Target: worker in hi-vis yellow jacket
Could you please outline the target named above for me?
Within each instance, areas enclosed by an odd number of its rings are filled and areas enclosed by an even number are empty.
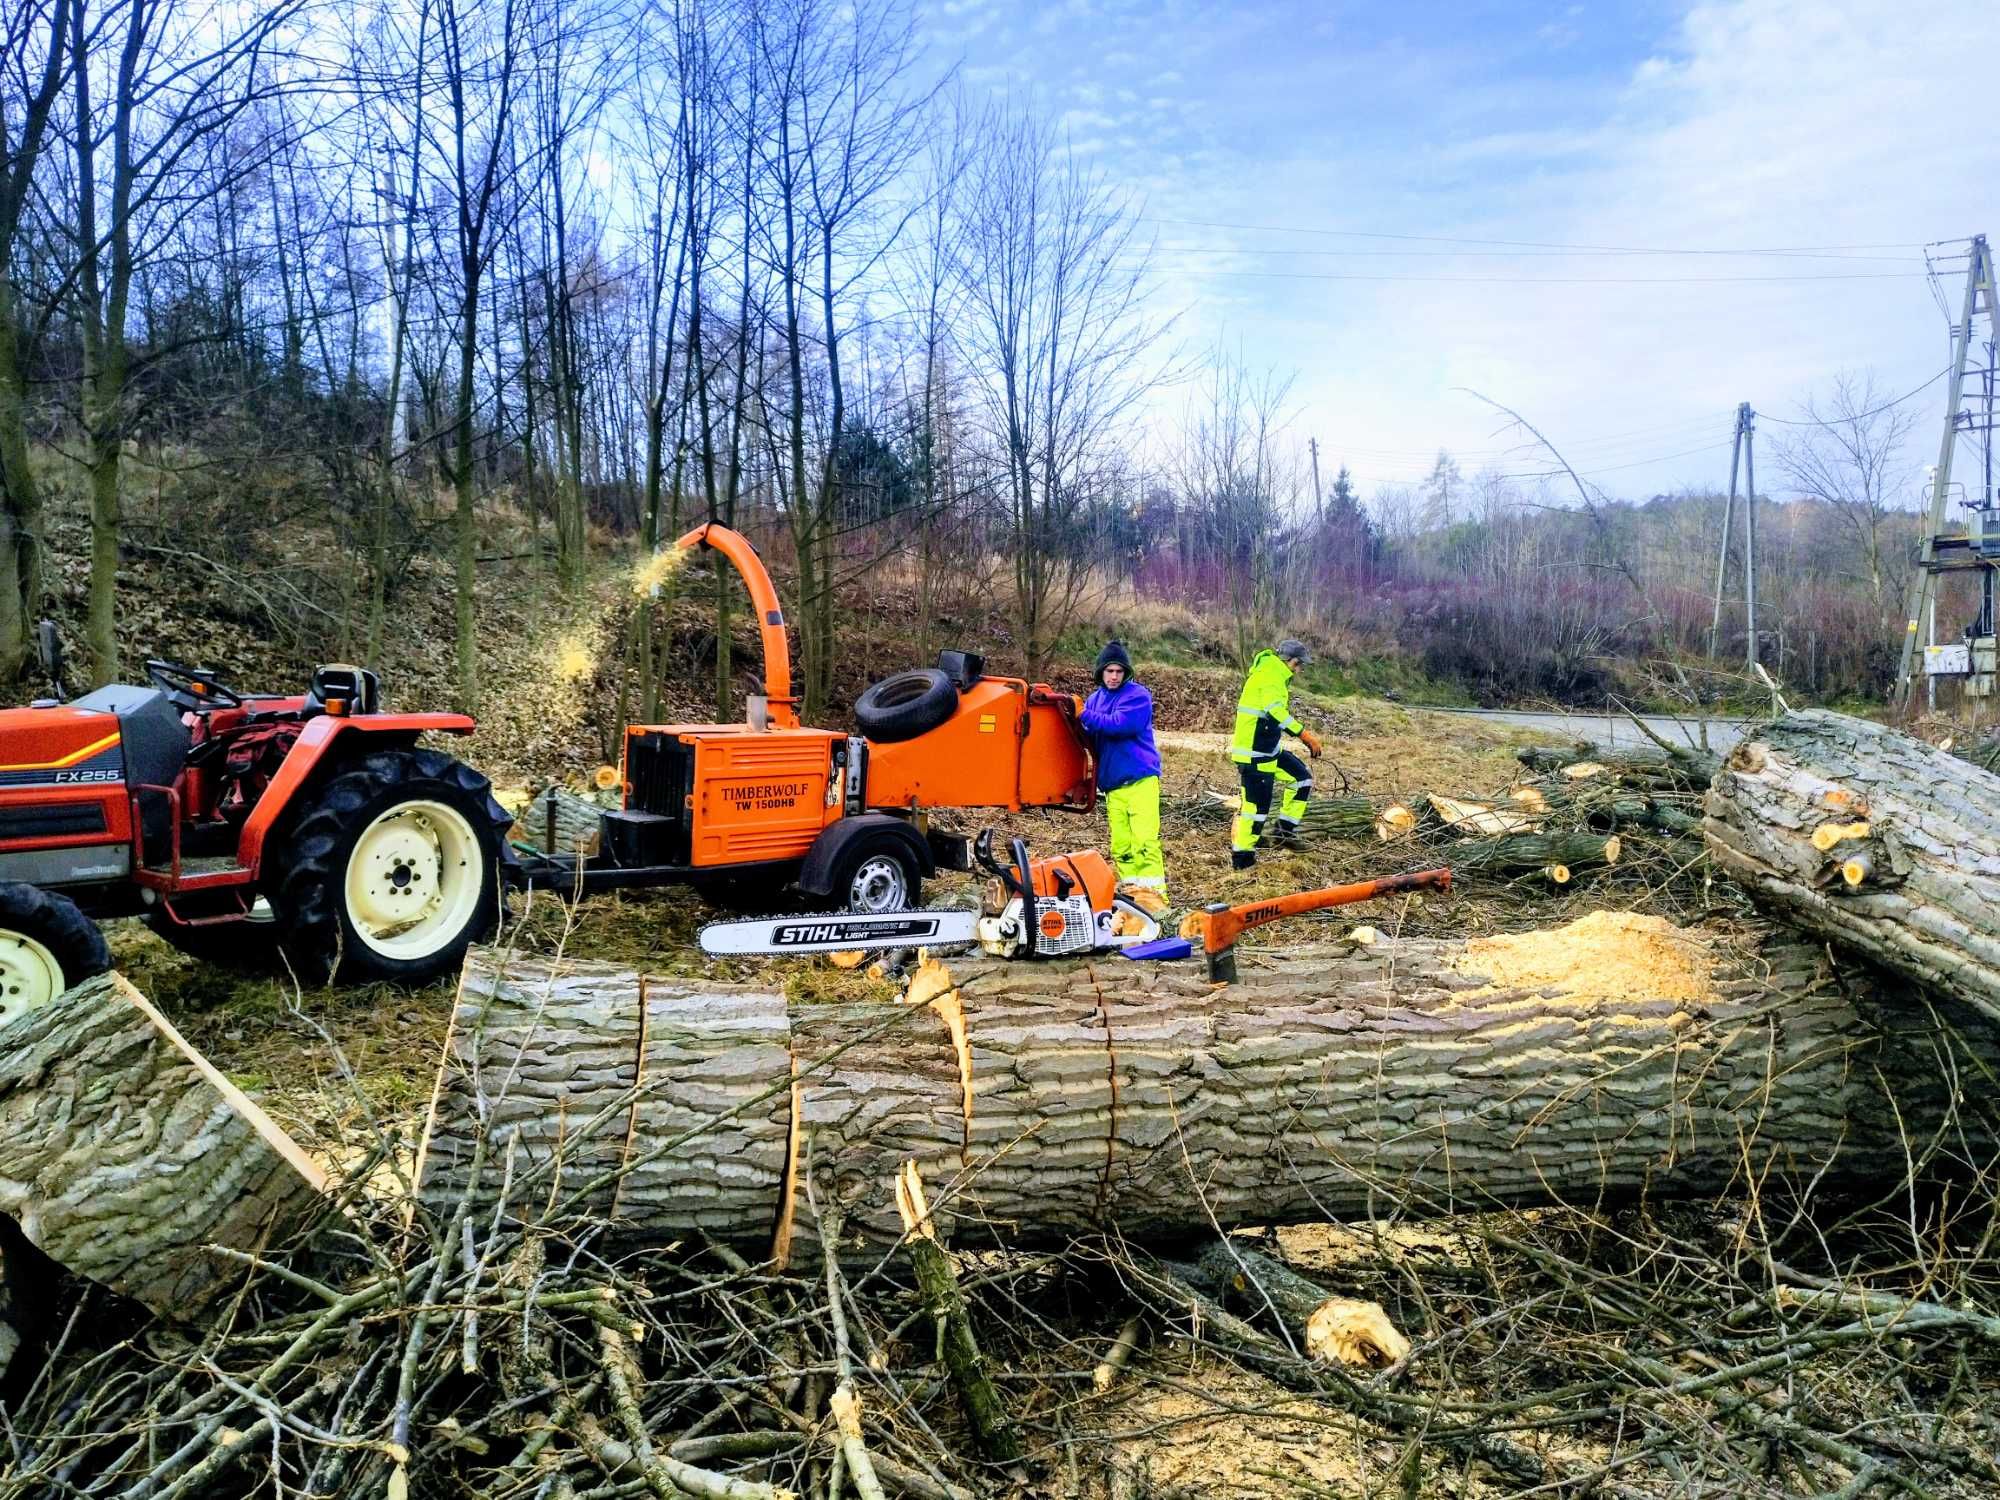
[[[1296,754],[1279,749],[1282,734],[1295,735],[1315,759],[1322,753],[1322,742],[1316,733],[1302,726],[1289,709],[1292,678],[1311,658],[1303,642],[1287,638],[1274,649],[1261,650],[1254,659],[1239,698],[1231,749],[1242,787],[1239,810],[1232,827],[1232,865],[1239,870],[1253,866],[1270,817],[1275,792],[1278,797],[1278,825],[1272,844],[1286,843],[1304,813],[1313,782],[1309,768]]]

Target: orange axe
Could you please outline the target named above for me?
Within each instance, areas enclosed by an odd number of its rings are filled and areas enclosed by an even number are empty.
[[[1452,877],[1450,869],[1440,868],[1306,891],[1237,905],[1213,904],[1189,913],[1180,926],[1180,936],[1189,939],[1201,939],[1211,982],[1231,983],[1238,978],[1234,944],[1244,932],[1282,918],[1404,892],[1449,889]]]

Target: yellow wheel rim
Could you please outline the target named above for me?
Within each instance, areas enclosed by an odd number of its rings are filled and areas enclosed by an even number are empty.
[[[349,858],[344,884],[348,921],[361,942],[382,957],[403,961],[424,960],[446,947],[464,930],[479,901],[483,882],[480,845],[471,825],[456,809],[435,800],[412,800],[386,810],[362,831]]]
[[[0,1025],[4,1025],[50,1002],[67,987],[60,963],[42,942],[16,930],[0,928]]]

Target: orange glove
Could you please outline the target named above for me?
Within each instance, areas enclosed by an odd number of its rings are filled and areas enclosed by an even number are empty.
[[[1317,758],[1321,756],[1323,749],[1322,741],[1319,735],[1310,728],[1301,729],[1299,737],[1312,757]]]

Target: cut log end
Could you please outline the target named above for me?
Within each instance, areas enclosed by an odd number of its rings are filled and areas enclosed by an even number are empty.
[[[1401,804],[1392,804],[1382,810],[1375,822],[1375,830],[1378,841],[1385,843],[1392,842],[1407,836],[1415,829],[1417,820],[1414,811]]]
[[[50,1259],[170,1317],[192,1317],[235,1284],[238,1266],[208,1248],[275,1253],[324,1212],[324,1173],[262,1110],[216,1070],[137,990],[115,973],[91,979],[12,1024],[0,1062],[0,1207]]]
[[[1411,1347],[1406,1337],[1398,1330],[1378,1303],[1338,1297],[1323,1302],[1311,1315],[1304,1330],[1308,1356],[1323,1363],[1337,1363],[1355,1368],[1384,1369],[1408,1359]]]
[[[1560,863],[1548,866],[1545,871],[1546,878],[1552,883],[1558,885],[1565,885],[1571,882],[1572,872],[1568,866]]]

